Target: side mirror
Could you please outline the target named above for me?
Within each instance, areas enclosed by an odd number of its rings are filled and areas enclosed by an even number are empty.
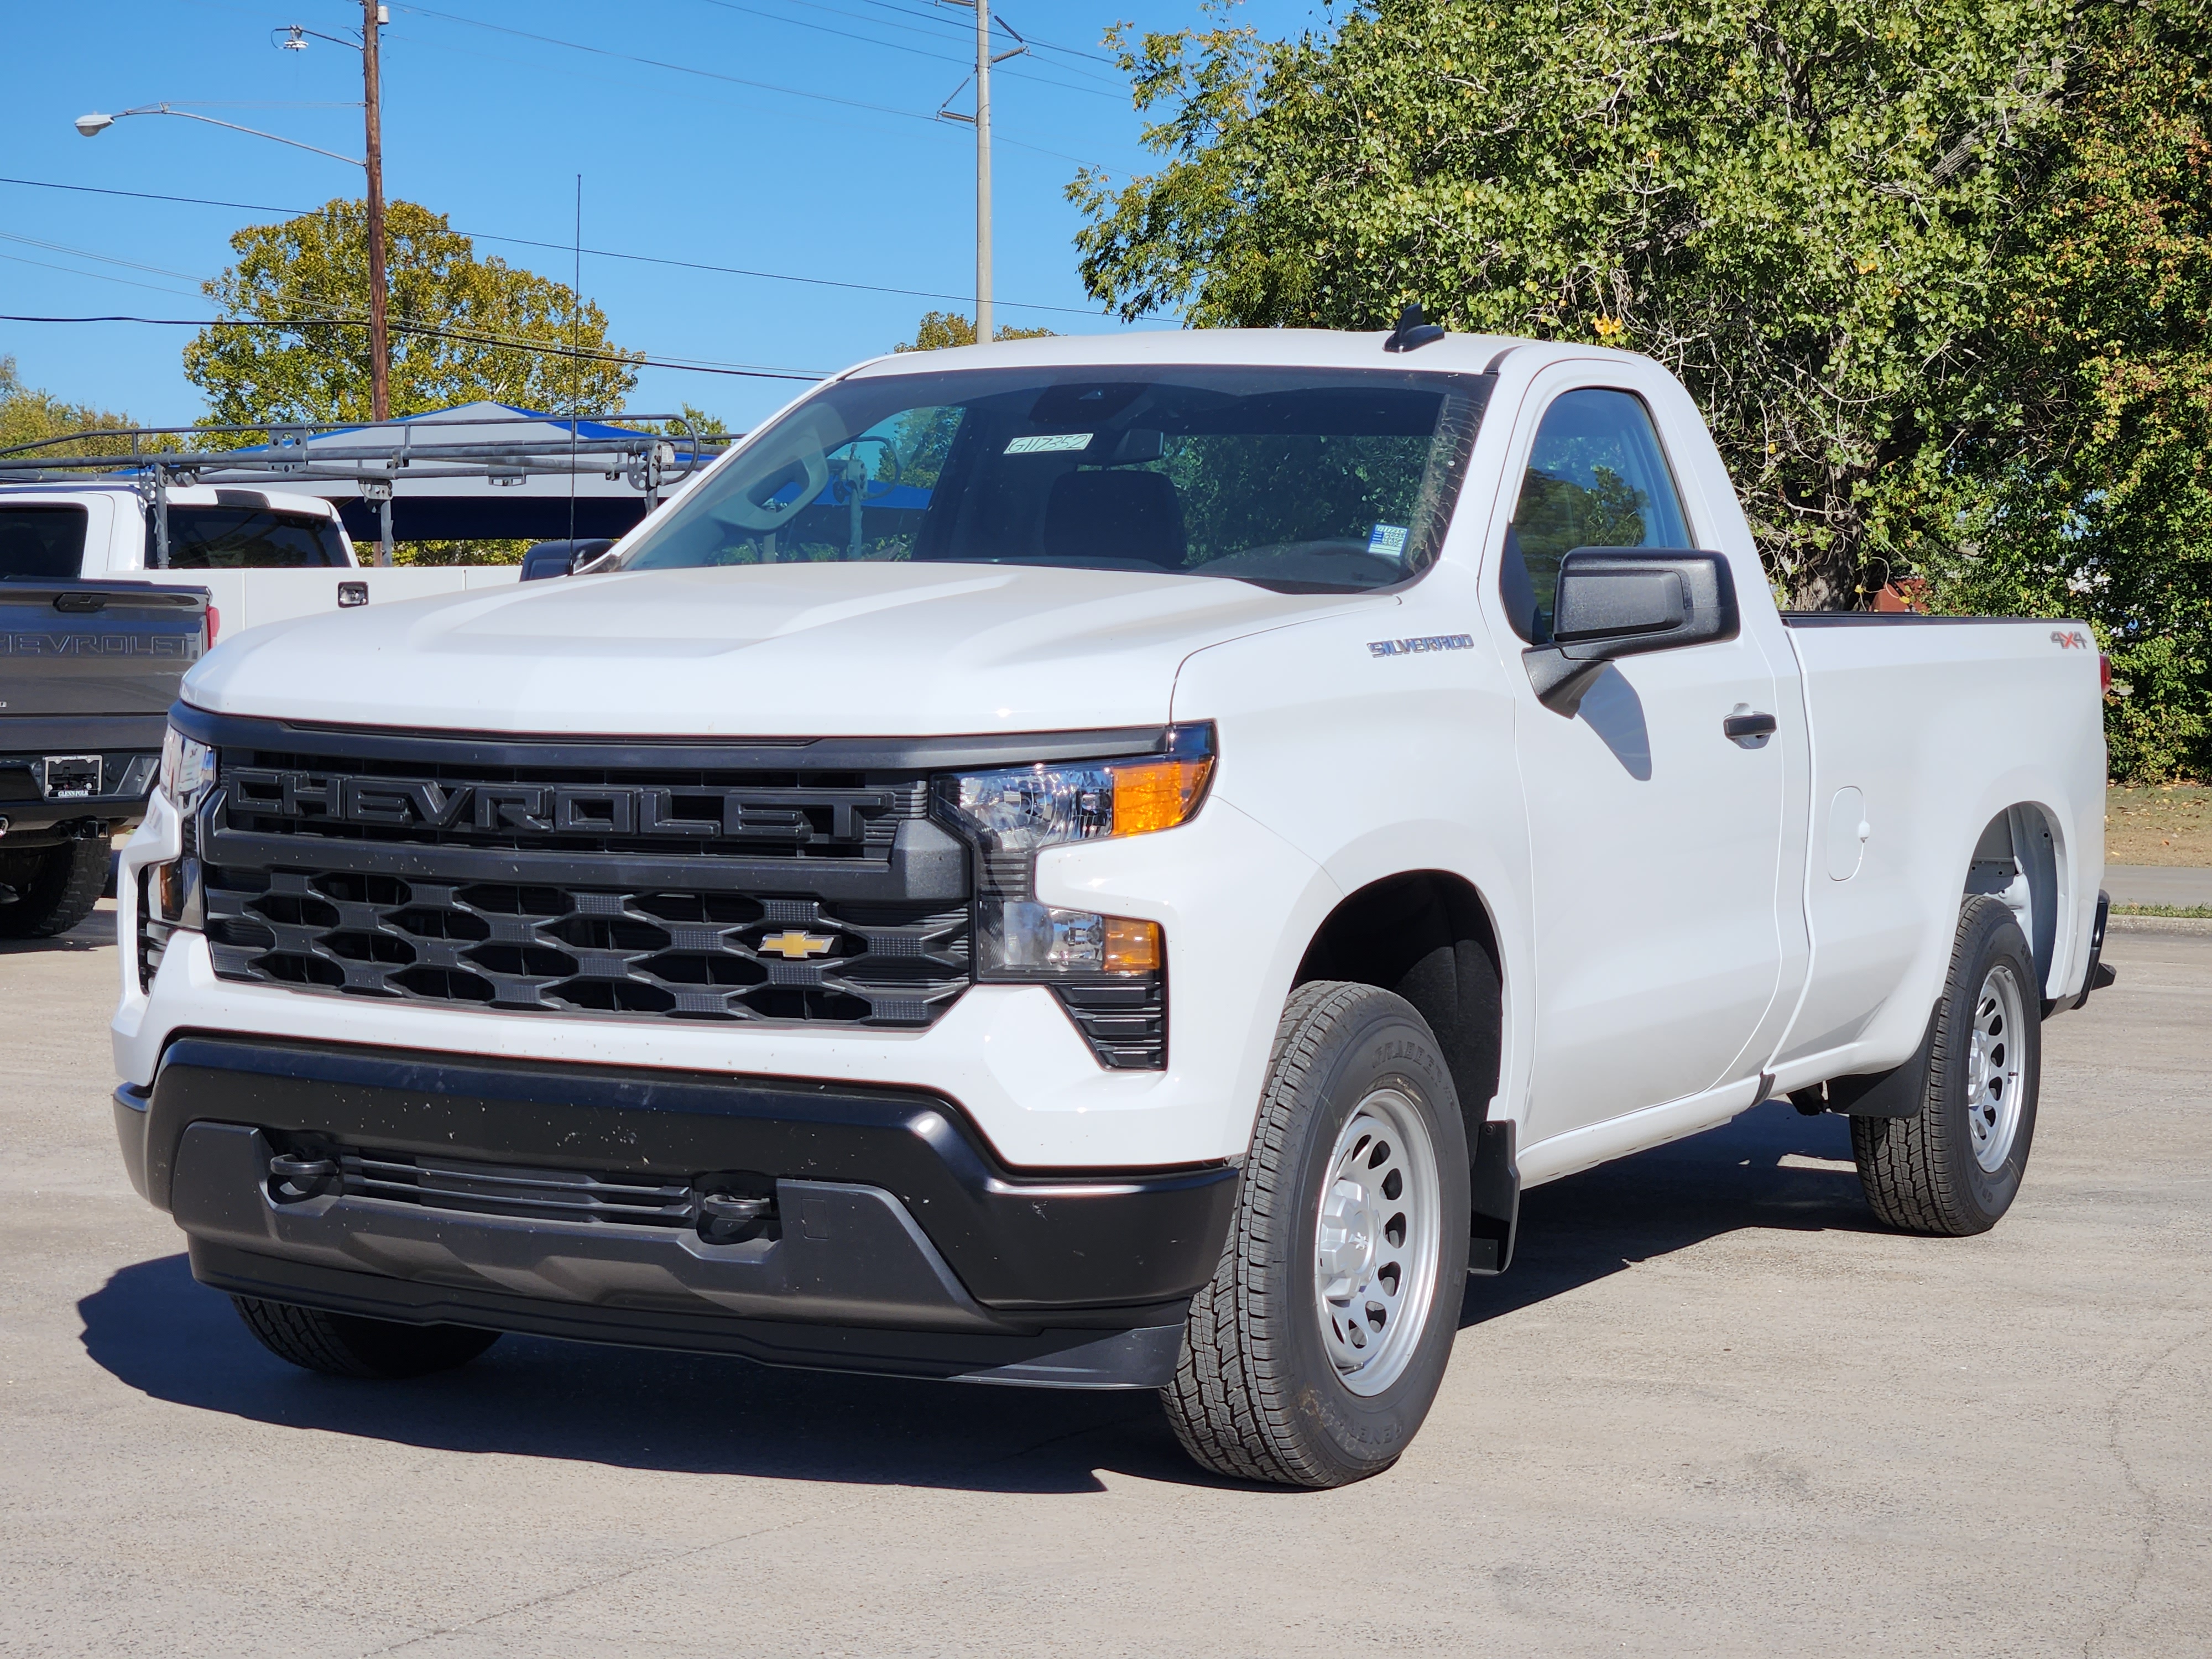
[[[569,575],[581,563],[604,552],[613,544],[611,540],[602,538],[543,541],[529,548],[523,556],[520,580],[525,582]]]
[[[1609,660],[1634,654],[1735,638],[1740,631],[1740,614],[1729,564],[1724,556],[1707,551],[1582,548],[1567,553],[1559,564],[1553,598],[1551,642],[1524,651],[1524,662],[1540,702],[1567,718],[1575,715],[1583,695]]]

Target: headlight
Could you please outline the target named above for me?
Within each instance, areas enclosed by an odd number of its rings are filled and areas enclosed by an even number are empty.
[[[213,747],[191,738],[172,725],[166,730],[157,785],[181,815],[189,815],[208,787],[215,781],[216,772],[216,752]]]
[[[978,852],[976,970],[981,979],[1156,975],[1163,965],[1163,943],[1156,923],[1046,906],[1035,899],[1036,854],[1055,845],[1158,831],[1187,823],[1201,806],[1214,766],[1213,730],[1208,724],[1170,728],[1165,754],[1127,760],[1032,765],[944,778],[937,787],[940,814],[969,840]]]

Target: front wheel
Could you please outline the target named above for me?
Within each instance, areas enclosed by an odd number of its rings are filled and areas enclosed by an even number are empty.
[[[1364,984],[1321,981],[1297,988],[1284,1010],[1225,1251],[1213,1279],[1194,1297],[1176,1377],[1163,1398],[1183,1447],[1203,1466],[1226,1475],[1306,1487],[1339,1486],[1390,1468],[1424,1422],[1443,1377],[1457,1324],[1468,1252],[1468,1152],[1458,1103],[1444,1060],[1425,1022],[1402,998]]]
[[[244,1323],[266,1349],[292,1364],[325,1375],[362,1379],[399,1379],[453,1369],[477,1357],[497,1340],[500,1333],[452,1325],[416,1325],[337,1313],[235,1295],[231,1298]]]

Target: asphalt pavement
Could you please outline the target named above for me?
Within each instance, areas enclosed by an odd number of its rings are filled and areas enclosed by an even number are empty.
[[[2106,866],[2103,885],[2115,905],[2160,905],[2177,907],[2212,906],[2212,869],[2186,866]]]
[[[173,1225],[131,1193],[111,1140],[106,1020],[118,969],[102,916],[67,940],[0,954],[0,1653],[216,1655],[1206,1654],[1744,1655],[2185,1656],[2212,1645],[2212,1127],[2204,1064],[2212,1029],[2212,937],[2115,933],[2106,945],[2119,985],[2048,1025],[2042,1118],[2022,1197],[1994,1234],[1942,1242],[1882,1233],[1860,1200],[1843,1121],[1767,1106],[1708,1134],[1531,1192],[1513,1271],[1470,1285],[1455,1358],[1427,1429],[1395,1471],[1335,1493],[1239,1488],[1185,1464],[1150,1397],[1055,1395],[768,1371],[738,1362],[507,1338],[465,1371],[406,1384],[349,1383],[295,1372],[257,1348],[223,1298],[192,1284]]]

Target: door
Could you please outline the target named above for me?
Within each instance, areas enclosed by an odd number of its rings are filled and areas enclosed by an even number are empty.
[[[1723,724],[1732,715],[1776,711],[1778,686],[1765,654],[1748,629],[1733,640],[1638,655],[1609,665],[1569,719],[1528,698],[1516,718],[1516,747],[1530,820],[1538,1006],[1528,1138],[1533,1141],[1705,1091],[1757,1062],[1744,1052],[1778,992],[1784,955],[1776,909],[1784,775],[1773,740],[1729,737]],[[1523,410],[1534,417],[1518,496],[1501,552],[1499,599],[1516,632],[1538,644],[1547,641],[1552,588],[1561,556],[1577,546],[1718,547],[1713,526],[1691,523],[1660,428],[1626,368],[1612,386],[1540,378]],[[1764,577],[1739,556],[1730,564],[1739,592],[1757,592]],[[1581,378],[1611,368],[1568,365]]]

